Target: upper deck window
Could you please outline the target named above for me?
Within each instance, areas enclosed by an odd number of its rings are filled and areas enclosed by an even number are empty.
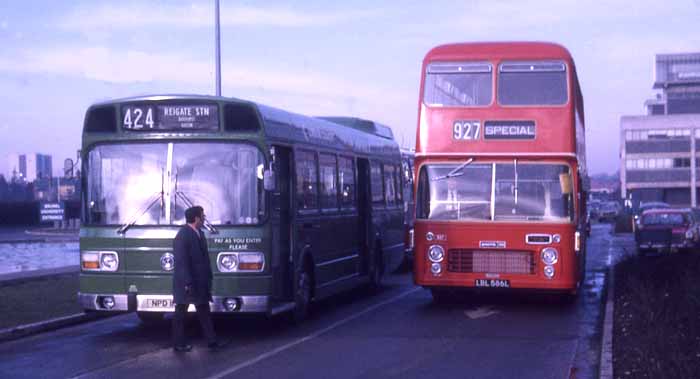
[[[492,78],[493,70],[491,64],[483,62],[438,62],[428,64],[425,75],[423,102],[428,106],[453,106],[460,107],[483,106],[489,105],[492,101]]]
[[[498,102],[502,105],[562,105],[568,102],[567,72],[566,64],[561,61],[541,61],[539,62],[504,62],[499,65],[498,96]]]

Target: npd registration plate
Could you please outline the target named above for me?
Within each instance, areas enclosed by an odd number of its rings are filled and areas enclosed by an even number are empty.
[[[172,299],[146,299],[146,307],[149,308],[171,308],[174,306],[173,301]]]
[[[500,288],[510,288],[510,283],[508,280],[494,279],[476,279],[475,282],[475,286],[477,287]]]

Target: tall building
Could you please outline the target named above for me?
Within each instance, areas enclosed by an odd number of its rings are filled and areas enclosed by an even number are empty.
[[[653,88],[662,91],[653,98],[645,102],[646,115],[634,116],[622,116],[620,124],[621,196],[631,205],[635,207],[642,201],[661,201],[680,206],[698,206],[698,186],[700,162],[698,151],[700,147],[700,53],[686,53],[684,54],[660,54],[656,56],[655,79]]]
[[[7,178],[10,179],[15,175],[28,182],[33,182],[38,178],[48,178],[52,177],[52,156],[38,153],[22,154],[13,153],[8,155]]]

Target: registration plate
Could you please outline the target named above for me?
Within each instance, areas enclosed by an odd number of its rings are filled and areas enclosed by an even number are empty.
[[[173,305],[173,300],[171,299],[146,299],[146,308],[171,308],[175,305]]]
[[[500,288],[510,288],[510,283],[508,280],[494,279],[476,279],[475,282],[475,286],[477,287]]]

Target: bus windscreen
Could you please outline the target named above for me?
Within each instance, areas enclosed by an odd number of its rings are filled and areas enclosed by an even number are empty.
[[[515,161],[507,163],[475,163],[464,167],[456,174],[448,175],[460,166],[457,164],[433,164],[422,166],[420,174],[418,188],[417,218],[434,220],[515,221],[548,221],[563,222],[570,221],[573,210],[573,202],[571,193],[565,189],[569,185],[570,171],[569,166],[563,164],[521,163]]]
[[[264,159],[259,149],[248,144],[234,143],[179,143],[108,144],[95,147],[89,152],[87,186],[87,223],[93,225],[122,225],[132,222],[136,225],[164,225],[181,224],[185,222],[184,210],[193,204],[202,205],[207,211],[208,220],[215,225],[243,225],[258,224],[265,210],[262,172]]]

